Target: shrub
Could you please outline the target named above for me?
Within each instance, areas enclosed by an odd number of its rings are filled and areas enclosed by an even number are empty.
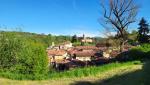
[[[5,71],[12,75],[5,75],[3,76],[17,78],[23,79],[22,78],[17,75],[25,75],[23,77],[31,76],[32,74],[32,79],[40,79],[44,78],[43,75],[47,74],[48,70],[48,61],[46,52],[44,47],[43,44],[30,40],[27,39],[22,37],[16,36],[15,34],[7,33],[1,33],[0,36],[0,69],[1,69],[0,71],[3,72]],[[16,77],[12,74],[17,74]]]
[[[136,48],[144,52],[149,52],[150,50],[150,44],[144,44],[139,47]]]
[[[133,48],[127,52],[124,52],[120,54],[117,56],[117,60],[121,61],[125,61],[138,60],[142,60],[146,58],[149,58],[150,56],[150,44],[144,44],[138,47]]]
[[[145,58],[150,58],[150,44],[144,44],[139,47],[137,47],[137,49],[144,53],[143,56]]]
[[[3,33],[5,34],[1,34],[0,39],[0,69],[7,70],[9,69],[17,63],[17,60],[19,56],[18,54],[19,52],[22,48],[22,41],[19,39],[15,37],[16,36],[10,33],[7,34]]]
[[[131,49],[128,54],[129,58],[129,60],[139,60],[144,58],[145,57],[145,53],[141,51],[138,49]]]
[[[42,46],[41,44],[30,41],[29,44],[27,41],[24,45],[23,48],[19,54],[20,54],[20,56],[18,60],[18,62],[15,67],[15,71],[20,72],[18,73],[29,74],[35,74],[33,75],[39,74],[43,74],[47,73],[48,69],[48,61],[47,56],[45,50]]]

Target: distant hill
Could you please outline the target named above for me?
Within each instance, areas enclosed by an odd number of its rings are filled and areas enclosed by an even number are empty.
[[[67,41],[71,41],[71,36],[62,36],[64,35],[57,36],[49,34],[48,35],[42,34],[32,33],[28,32],[24,32],[10,31],[0,31],[0,35],[2,33],[13,34],[20,37],[33,40],[36,42],[44,43],[42,44],[46,47],[47,47],[52,44],[53,41],[55,44],[57,44]]]

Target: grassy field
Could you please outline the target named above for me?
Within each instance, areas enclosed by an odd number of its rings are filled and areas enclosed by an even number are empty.
[[[143,68],[145,65],[144,63],[144,65],[140,63],[136,64],[129,62],[128,63],[124,63],[122,64],[118,63],[106,65],[101,67],[95,67],[93,68],[97,69],[94,74],[96,75],[93,75],[93,73],[89,74],[91,73],[87,72],[88,73],[85,77],[85,75],[79,76],[77,72],[78,77],[74,76],[73,76],[70,78],[67,77],[70,75],[66,76],[66,74],[70,72],[73,73],[75,72],[70,71],[64,72],[56,75],[60,77],[55,78],[57,77],[47,80],[43,80],[39,81],[37,80],[33,81],[29,80],[13,80],[4,78],[0,78],[0,85],[136,85],[145,85],[141,83],[145,80],[141,81],[142,76],[140,75],[144,74],[143,72]],[[81,74],[80,72],[84,72],[81,70],[85,70],[86,71],[84,67],[83,69],[80,69],[79,74]],[[105,68],[105,70],[100,70],[100,68]],[[89,71],[93,69],[91,67],[91,69]],[[76,73],[76,70],[72,70],[75,71]],[[133,83],[136,82],[138,83]],[[122,83],[123,82],[125,83]]]
[[[135,64],[133,63],[141,64],[141,62],[139,61],[133,61],[131,62],[120,63],[116,62],[112,63],[99,66],[94,66],[82,68],[78,68],[62,72],[58,72],[54,71],[49,72],[47,75],[39,76],[38,75],[38,79],[36,78],[37,79],[33,78],[37,76],[35,75],[30,75],[14,73],[8,72],[3,72],[5,71],[0,72],[0,77],[6,78],[14,80],[40,80],[51,79],[55,79],[70,78],[78,78],[90,76],[97,76],[98,74],[102,74],[104,72],[115,68],[129,66]]]

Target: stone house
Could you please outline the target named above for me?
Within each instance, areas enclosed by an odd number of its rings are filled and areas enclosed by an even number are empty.
[[[89,50],[91,49],[85,50],[81,49],[83,50],[75,49],[73,50],[72,50],[67,54],[71,54],[69,55],[73,58],[71,59],[76,59],[82,61],[90,61],[95,57],[99,57],[102,55],[97,52],[99,51],[93,50]]]
[[[67,50],[73,47],[71,42],[68,41],[63,43],[56,45],[55,45],[53,41],[52,46],[51,46],[46,49],[51,50],[49,49],[58,50]]]
[[[50,63],[56,62],[55,63],[62,61],[66,58],[68,57],[68,55],[66,51],[64,50],[48,50],[47,54],[48,53],[49,64]]]
[[[88,43],[92,43],[94,41],[92,40],[94,39],[85,37],[84,33],[83,36],[81,40],[81,42]]]
[[[92,57],[94,57],[95,52],[91,51],[89,52],[78,52],[74,53],[74,58],[81,61],[91,61]]]

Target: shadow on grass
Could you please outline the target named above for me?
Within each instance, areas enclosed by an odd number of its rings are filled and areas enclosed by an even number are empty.
[[[150,85],[150,60],[146,59],[148,60],[143,61],[143,66],[141,70],[138,70],[134,72],[124,74],[120,75],[116,75],[110,78],[103,80],[99,80],[91,82],[89,81],[77,81],[69,85]],[[150,53],[149,51],[148,54]]]
[[[117,75],[111,78],[104,80],[98,80],[93,82],[85,81],[78,81],[74,83],[70,84],[71,85],[145,85],[147,84],[143,84],[143,81],[141,77],[142,77],[142,75],[141,71],[137,71],[135,72],[126,74],[118,76]],[[149,85],[148,83],[147,85]]]

